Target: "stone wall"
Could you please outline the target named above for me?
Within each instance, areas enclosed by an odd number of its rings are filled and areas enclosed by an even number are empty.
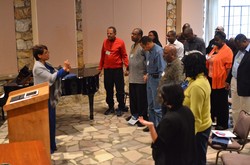
[[[31,0],[14,0],[15,21],[16,25],[16,39],[17,51],[18,67],[19,69],[23,67],[24,65],[28,65],[31,70],[34,62],[31,49],[33,45],[32,23],[31,16]],[[81,0],[75,0],[76,7],[76,11],[77,43],[78,67],[83,67],[84,63],[83,56],[83,50],[82,19],[82,15]]]
[[[31,49],[33,45],[32,23],[31,18],[31,0],[14,0],[14,12],[16,32],[16,43],[17,53],[18,69],[20,70],[23,66],[28,65],[29,68],[32,69],[34,63],[32,54]]]
[[[76,8],[76,19],[77,35],[77,53],[78,67],[82,67],[84,66],[83,49],[83,39],[82,22],[82,9],[81,0],[75,0]]]
[[[166,18],[167,18],[166,23],[167,27],[166,28],[166,32],[170,31],[171,30],[177,31],[176,30],[176,0],[167,0],[166,4],[167,2]]]

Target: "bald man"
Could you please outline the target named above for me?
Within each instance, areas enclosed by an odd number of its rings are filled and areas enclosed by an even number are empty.
[[[185,23],[182,27],[182,32],[178,34],[177,35],[176,37],[178,41],[182,43],[183,45],[186,41],[186,40],[183,34],[186,28],[190,28],[191,27],[189,23]]]
[[[158,91],[160,89],[162,85],[170,83],[175,83],[179,84],[184,81],[185,78],[184,73],[184,67],[182,61],[178,58],[177,53],[177,51],[175,45],[171,44],[164,47],[164,53],[163,55],[164,59],[167,63],[167,65],[164,71],[164,74],[159,83]],[[163,116],[166,112],[166,108],[164,107],[162,107],[162,110]]]
[[[191,28],[187,28],[185,29],[183,34],[186,39],[186,42],[184,44],[184,55],[188,55],[192,50],[197,50],[201,52],[205,57],[206,53],[206,49],[204,40],[201,38],[200,38],[193,34],[193,29]],[[182,57],[185,58],[185,57],[186,56]],[[184,59],[183,60],[184,62]]]

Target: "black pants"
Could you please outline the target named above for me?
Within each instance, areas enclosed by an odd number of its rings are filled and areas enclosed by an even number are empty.
[[[130,83],[129,86],[129,91],[130,109],[132,115],[144,116],[142,117],[146,120],[148,119],[147,114],[147,110],[148,106],[147,101],[147,95],[146,84],[140,84]]]
[[[212,89],[211,96],[211,115],[213,122],[214,120],[214,118],[217,117],[217,126],[220,126],[227,130],[228,126],[229,110],[228,97],[228,90],[224,89],[226,88],[222,88],[220,89]],[[210,85],[211,83],[211,78],[210,80]]]
[[[56,109],[51,106],[50,101],[49,99],[48,104],[49,117],[49,121],[50,137],[50,149],[51,153],[55,153],[53,152],[55,151],[57,147],[56,146]]]
[[[195,135],[196,141],[195,139],[196,143],[196,164],[194,165],[206,165],[207,146],[208,141],[211,130],[211,127],[210,127],[205,130],[201,132],[197,132],[196,137]]]
[[[114,107],[114,101],[113,96],[114,98],[114,85],[116,89],[116,97],[119,104],[118,107],[120,109],[124,109],[125,107],[124,97],[125,93],[124,88],[124,81],[123,68],[119,68],[115,69],[104,69],[104,85],[106,92],[106,102],[110,108]]]

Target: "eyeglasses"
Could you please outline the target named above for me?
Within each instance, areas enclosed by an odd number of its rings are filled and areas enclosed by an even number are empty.
[[[50,52],[45,50],[43,54],[50,54],[48,53]]]

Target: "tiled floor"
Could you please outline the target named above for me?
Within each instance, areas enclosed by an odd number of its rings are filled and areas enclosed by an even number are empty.
[[[110,165],[153,165],[154,161],[152,160],[150,144],[151,144],[151,139],[150,134],[142,131],[143,127],[132,126],[128,125],[125,119],[130,113],[125,113],[121,118],[114,115],[107,116],[103,115],[106,107],[104,95],[98,92],[95,97],[94,113],[95,117],[93,121],[90,121],[88,117],[89,114],[87,97],[82,95],[62,97],[57,108],[57,137],[56,135],[58,150],[51,156],[52,164],[57,165],[85,165],[89,164]],[[7,122],[2,123],[0,129],[0,143],[8,143],[7,130]],[[209,165],[214,164],[216,152],[210,148],[208,148],[207,159]],[[243,152],[250,154],[250,146],[249,144]]]

